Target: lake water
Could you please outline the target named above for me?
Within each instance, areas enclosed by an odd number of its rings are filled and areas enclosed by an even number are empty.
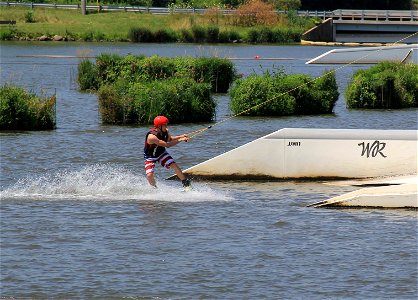
[[[233,60],[238,70],[243,75],[281,67],[288,73],[303,73],[317,77],[332,66],[305,65],[305,61],[332,49],[328,47],[290,46],[205,46],[169,44],[24,43],[1,42],[1,82],[17,84],[35,92],[57,95],[57,129],[53,131],[33,132],[1,132],[1,200],[0,204],[1,246],[1,297],[75,299],[107,298],[150,299],[383,299],[418,299],[417,248],[417,211],[405,210],[337,209],[313,209],[305,206],[355,189],[350,186],[336,186],[322,182],[278,181],[194,181],[194,191],[187,193],[181,191],[179,182],[163,180],[172,173],[157,166],[158,191],[149,187],[143,173],[142,146],[148,126],[101,126],[96,95],[78,92],[76,81],[78,58],[27,57],[35,55],[97,55],[103,53],[159,55],[165,56],[196,55],[248,58],[293,58],[285,60]],[[341,68],[336,72],[341,95],[332,115],[267,118],[237,117],[206,131],[188,143],[182,143],[169,150],[177,162],[184,169],[279,129],[287,127],[332,128],[417,129],[417,109],[395,110],[349,110],[345,108],[343,92],[355,70],[369,66],[359,65]],[[228,95],[215,95],[218,102],[216,122],[230,116]],[[173,134],[187,133],[204,127],[211,123],[170,125]]]

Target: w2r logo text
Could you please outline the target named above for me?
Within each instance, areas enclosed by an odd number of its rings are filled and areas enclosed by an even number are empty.
[[[372,143],[367,143],[363,142],[358,144],[358,146],[362,146],[362,151],[361,156],[366,156],[367,158],[372,157],[376,157],[379,153],[382,157],[386,158],[387,156],[382,152],[384,149],[386,145],[386,143],[385,142],[381,142],[376,140]]]

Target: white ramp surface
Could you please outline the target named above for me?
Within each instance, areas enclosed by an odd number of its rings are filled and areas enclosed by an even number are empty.
[[[314,129],[286,128],[277,131],[187,169],[185,173],[195,176],[229,179],[240,179],[275,178],[279,179],[328,178],[362,178],[416,174],[417,170],[417,142],[418,130],[375,130],[353,129]]]

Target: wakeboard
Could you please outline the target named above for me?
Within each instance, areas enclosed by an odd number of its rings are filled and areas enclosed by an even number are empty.
[[[190,186],[186,186],[188,187],[183,187],[182,192],[188,192],[192,191],[192,187]]]

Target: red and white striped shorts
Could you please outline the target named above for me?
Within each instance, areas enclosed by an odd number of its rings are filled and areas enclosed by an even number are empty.
[[[171,157],[167,151],[164,151],[158,158],[149,157],[144,160],[145,164],[145,168],[146,174],[153,172],[154,172],[154,169],[156,161],[157,161],[164,167],[168,169],[169,169],[171,164],[175,162],[173,158]]]

